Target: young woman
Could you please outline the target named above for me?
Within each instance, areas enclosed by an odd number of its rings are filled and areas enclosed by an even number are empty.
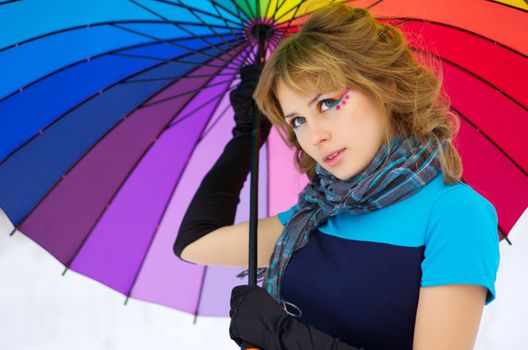
[[[243,339],[263,349],[428,349],[473,349],[483,308],[495,298],[494,284],[499,263],[497,215],[493,205],[461,180],[462,160],[451,142],[458,129],[458,120],[449,110],[449,102],[441,94],[441,81],[427,68],[416,61],[400,31],[391,25],[379,23],[367,10],[336,4],[316,10],[298,33],[280,43],[260,72],[259,66],[244,67],[241,72],[242,83],[231,95],[236,121],[232,139],[199,188],[184,218],[174,246],[175,254],[188,262],[212,265],[247,266],[248,222],[233,224],[240,191],[249,171],[251,138],[252,98],[264,116],[263,140],[267,137],[271,124],[275,125],[286,143],[295,149],[295,163],[310,179],[292,209],[258,221],[258,267],[267,268],[263,287],[236,286],[232,294],[230,336],[240,345]]]

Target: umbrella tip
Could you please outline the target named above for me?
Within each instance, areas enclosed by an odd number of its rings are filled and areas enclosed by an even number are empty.
[[[506,235],[499,229],[498,231],[500,236],[502,236],[502,239],[506,240],[507,243],[511,246],[512,244],[507,235]]]

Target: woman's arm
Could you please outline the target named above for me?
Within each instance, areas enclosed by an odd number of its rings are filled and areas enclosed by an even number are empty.
[[[450,284],[437,286],[422,287],[420,291],[414,333],[413,350],[445,350],[449,349],[466,350],[473,350],[486,298],[487,289],[483,286],[470,284]]]
[[[247,267],[248,263],[249,237],[249,222],[245,221],[234,225],[225,226],[217,229],[209,233],[186,247],[181,254],[181,259],[193,263],[207,265]],[[267,218],[259,219],[257,226],[257,267],[268,267],[270,259],[277,240],[282,232],[283,226],[276,215]]]
[[[222,153],[213,166],[202,180],[191,201],[181,222],[173,248],[174,254],[184,261],[200,263],[243,266],[247,265],[247,258],[242,257],[247,254],[248,246],[242,247],[248,239],[249,223],[244,223],[233,225],[240,200],[240,193],[249,173],[251,165],[251,155],[253,144],[253,122],[255,114],[258,110],[252,98],[252,93],[258,82],[260,71],[260,65],[256,64],[240,68],[241,82],[230,94],[230,99],[234,110],[235,126],[232,130],[233,138],[226,144]],[[258,221],[258,231],[265,234],[259,236],[259,242],[264,250],[259,247],[259,264],[266,264],[273,247],[269,247],[274,241],[272,236],[278,236],[282,231],[282,225],[277,218],[272,217]],[[261,132],[260,149],[269,134],[271,127],[270,122],[264,117],[260,126]]]

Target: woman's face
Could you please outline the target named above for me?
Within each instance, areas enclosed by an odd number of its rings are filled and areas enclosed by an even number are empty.
[[[287,123],[291,126],[302,149],[320,165],[339,179],[346,180],[359,173],[368,165],[385,141],[385,120],[381,111],[371,99],[361,91],[344,89],[320,95],[317,91],[311,91],[304,96],[296,94],[279,79],[277,87],[277,95]],[[336,158],[328,160],[326,155],[343,150]]]

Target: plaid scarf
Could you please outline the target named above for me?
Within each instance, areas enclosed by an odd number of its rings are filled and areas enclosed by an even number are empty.
[[[398,135],[391,140],[389,150],[385,143],[363,171],[347,180],[340,180],[316,163],[316,176],[303,190],[298,197],[299,209],[293,214],[277,241],[268,268],[264,279],[263,288],[281,305],[280,288],[284,272],[293,252],[302,248],[307,244],[311,233],[317,227],[326,222],[328,218],[341,214],[358,215],[386,207],[411,196],[436,177],[441,170],[438,158],[439,146],[432,140],[425,145],[421,145],[415,138],[408,139]],[[441,141],[444,146],[446,141]]]

